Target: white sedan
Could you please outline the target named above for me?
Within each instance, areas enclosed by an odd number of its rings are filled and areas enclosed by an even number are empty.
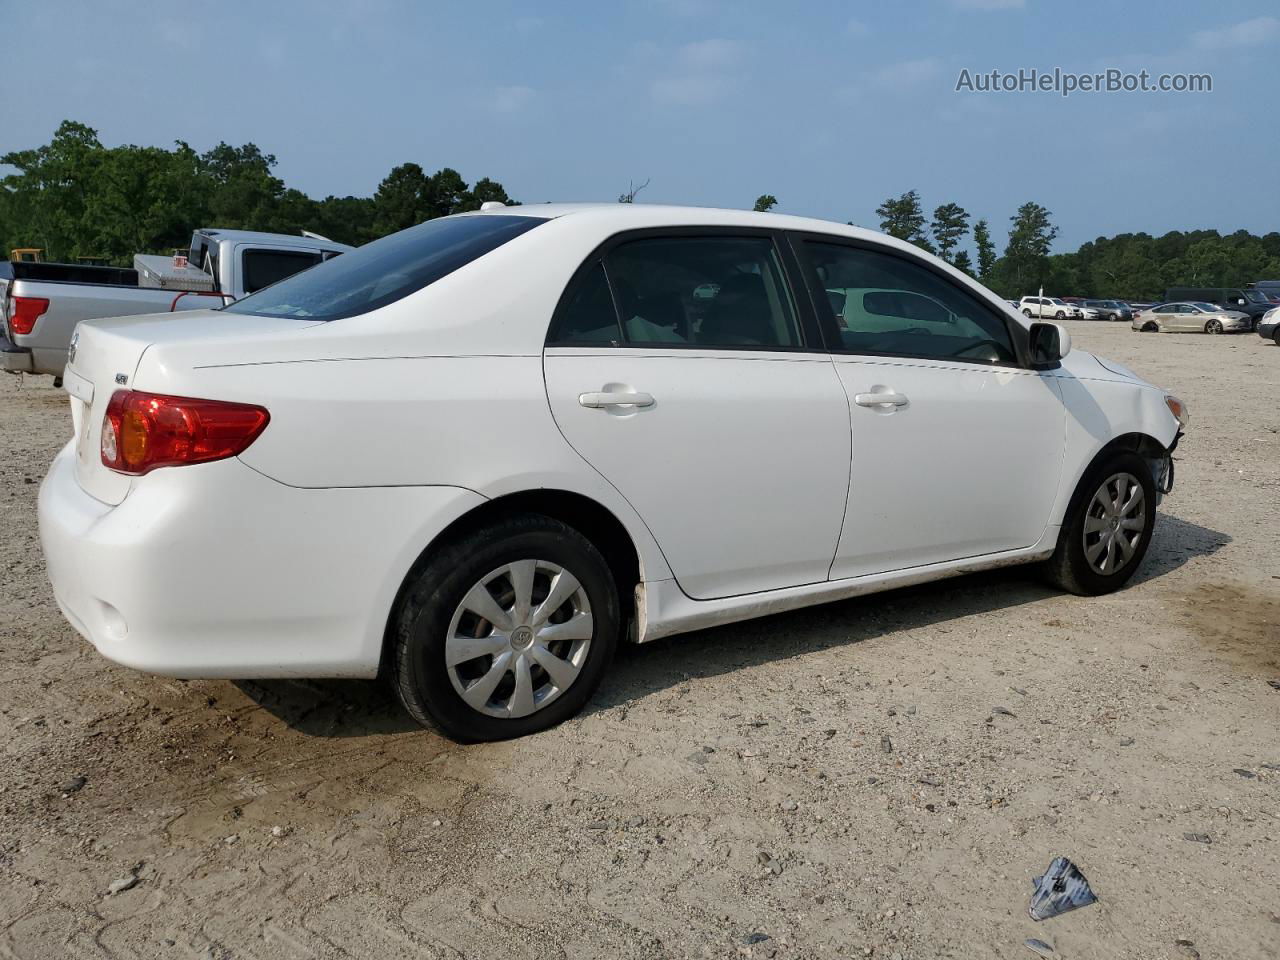
[[[915,246],[850,226],[772,214],[615,204],[506,207],[428,221],[282,281],[225,309],[81,323],[65,378],[75,429],[40,488],[40,531],[54,593],[68,621],[106,657],[135,668],[178,677],[389,676],[411,715],[462,740],[496,739],[531,733],[576,714],[599,684],[616,646],[981,569],[1035,562],[1061,587],[1084,595],[1116,590],[1135,572],[1148,546],[1185,414],[1180,401],[1121,366],[1072,349],[1062,327],[1027,321],[988,290]]]

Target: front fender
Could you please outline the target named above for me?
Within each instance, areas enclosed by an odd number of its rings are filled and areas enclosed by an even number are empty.
[[[1080,375],[1080,364],[1073,364],[1075,371],[1063,369],[1059,377],[1066,414],[1064,476],[1054,508],[1052,522],[1062,524],[1073,495],[1083,475],[1101,451],[1115,440],[1128,436],[1147,437],[1166,451],[1173,445],[1178,434],[1179,424],[1165,402],[1165,391],[1149,384],[1109,372],[1090,356],[1093,364],[1100,368],[1100,375],[1093,377]]]

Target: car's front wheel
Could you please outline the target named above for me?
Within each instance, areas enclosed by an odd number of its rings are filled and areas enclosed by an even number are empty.
[[[1045,572],[1050,580],[1067,591],[1082,595],[1095,595],[1114,591],[1126,583],[1140,564],[1149,546],[1155,520],[1156,488],[1147,462],[1135,453],[1124,451],[1107,456],[1092,467],[1082,479],[1061,530],[1055,552],[1045,565]]]
[[[1205,325],[1204,330],[1206,334],[1216,335],[1223,333],[1223,326],[1221,322],[1217,320],[1210,320]]]
[[[532,514],[513,517],[476,531],[441,548],[407,583],[395,615],[389,674],[403,705],[416,720],[461,741],[492,741],[521,736],[546,729],[576,714],[595,691],[614,653],[620,630],[619,602],[613,577],[601,553],[579,532],[550,517]]]
[[[1032,315],[1031,309],[1025,308],[1021,311],[1023,315],[1030,318]]]
[[[1058,311],[1055,315],[1055,319],[1059,321],[1066,319],[1066,314],[1062,311]]]

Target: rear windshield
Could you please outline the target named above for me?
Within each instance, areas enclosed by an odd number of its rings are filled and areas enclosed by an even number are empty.
[[[484,215],[434,219],[383,238],[287,278],[224,308],[231,313],[319,320],[335,320],[366,313],[407,296],[471,262],[546,221],[539,217]]]

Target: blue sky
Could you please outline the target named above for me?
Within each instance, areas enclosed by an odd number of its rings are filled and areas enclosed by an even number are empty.
[[[490,175],[522,201],[615,199],[631,180],[652,179],[640,200],[744,207],[762,193],[776,194],[781,211],[874,226],[879,201],[915,187],[929,209],[950,200],[991,221],[999,244],[1012,211],[1027,199],[1046,205],[1061,229],[1057,250],[1125,230],[1212,229],[1280,230],[1280,118],[1274,109],[1280,80],[1280,10],[1273,0],[1106,0],[921,0],[915,3],[615,0],[605,3],[433,3],[392,0],[125,3],[2,0],[6,96],[0,102],[0,152],[45,143],[63,117],[93,125],[106,144],[255,143],[278,157],[278,175],[313,196],[371,193],[392,165],[412,160],[429,169],[453,165],[469,180]],[[1106,69],[1210,72],[1213,93],[1005,94],[955,92],[958,73],[1025,68],[1090,72]]]

